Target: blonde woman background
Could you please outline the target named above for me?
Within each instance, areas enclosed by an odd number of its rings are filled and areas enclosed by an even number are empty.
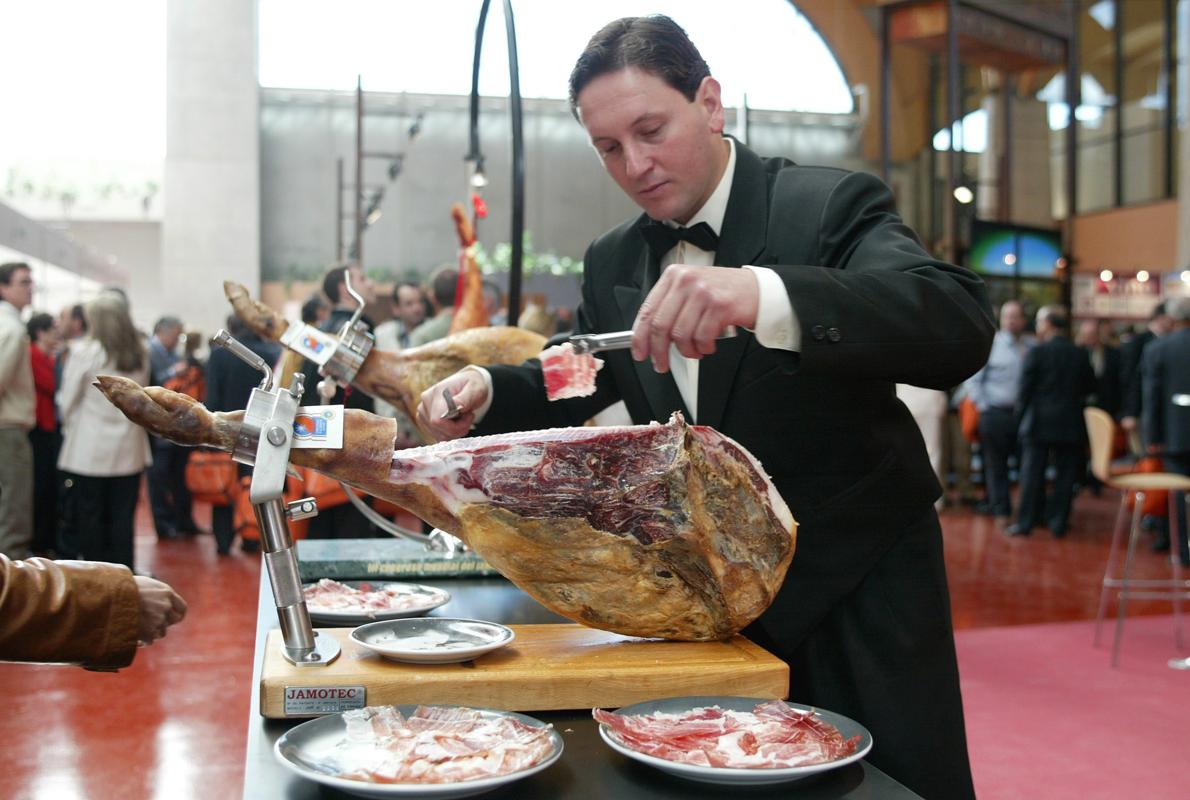
[[[120,375],[144,384],[150,376],[146,344],[132,323],[125,300],[115,293],[105,292],[84,306],[88,335],[72,343],[56,398],[64,436],[58,462],[61,478],[63,520],[60,529],[59,552],[68,557],[118,563],[133,568],[134,517],[142,471],[152,462],[146,431],[130,422],[91,385],[98,374]]]

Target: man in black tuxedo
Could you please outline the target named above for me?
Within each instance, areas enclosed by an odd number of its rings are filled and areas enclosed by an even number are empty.
[[[478,419],[479,433],[578,424],[619,399],[637,423],[666,419],[675,411],[733,437],[761,461],[799,523],[796,555],[774,604],[744,633],[791,664],[791,699],[844,713],[867,725],[878,742],[870,761],[926,798],[973,798],[939,526],[933,503],[941,494],[915,422],[894,394],[897,381],[946,390],[975,372],[987,357],[994,328],[984,286],[973,273],[931,258],[896,213],[890,190],[873,176],[764,158],[724,134],[720,86],[682,29],[666,17],[618,19],[593,36],[570,77],[572,107],[610,175],[646,213],[597,238],[587,251],[575,333],[634,330],[632,350],[608,353],[593,396],[549,403],[539,363],[464,370],[423,394],[418,418],[444,439],[464,435]],[[444,386],[468,413],[454,421],[442,420]],[[740,335],[715,341],[732,324]]]
[[[1168,333],[1173,325],[1166,311],[1166,303],[1162,302],[1155,305],[1145,330],[1138,333],[1120,345],[1121,361],[1121,400],[1120,417],[1121,427],[1131,433],[1137,429],[1137,422],[1142,409],[1142,387],[1143,383],[1141,368],[1143,353],[1149,344]]]
[[[1049,305],[1039,310],[1036,319],[1037,336],[1041,342],[1025,357],[1017,413],[1022,450],[1018,522],[1005,530],[1008,535],[1026,536],[1044,517],[1052,534],[1058,538],[1065,536],[1075,484],[1085,465],[1086,434],[1083,410],[1086,399],[1095,389],[1096,379],[1087,354],[1069,339],[1069,320],[1063,307]],[[1057,469],[1048,505],[1045,490],[1045,474],[1051,453]]]
[[[1158,339],[1145,348],[1142,362],[1143,388],[1143,408],[1142,425],[1143,439],[1148,451],[1161,456],[1166,471],[1190,476],[1190,298],[1184,297],[1169,301],[1168,308],[1174,331]],[[1187,524],[1185,498],[1178,497],[1175,504],[1178,512],[1179,554],[1183,565],[1190,565],[1190,554],[1187,549]]]

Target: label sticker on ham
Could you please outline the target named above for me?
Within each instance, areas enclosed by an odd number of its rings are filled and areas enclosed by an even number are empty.
[[[338,343],[336,338],[307,324],[292,323],[281,338],[281,342],[289,348],[321,366],[326,364],[330,359]]]
[[[308,406],[300,407],[295,416],[293,428],[294,433],[293,448],[341,449],[343,445],[343,405],[327,405],[325,406]]]

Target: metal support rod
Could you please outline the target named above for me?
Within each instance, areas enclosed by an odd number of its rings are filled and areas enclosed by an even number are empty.
[[[1113,176],[1113,205],[1118,208],[1124,205],[1124,132],[1125,80],[1123,44],[1124,4],[1121,0],[1113,0],[1114,23],[1113,28],[1113,81],[1116,98],[1115,109],[1115,123],[1112,142],[1114,163]]]
[[[1068,112],[1068,122],[1066,132],[1066,178],[1067,212],[1064,228],[1064,245],[1067,255],[1073,252],[1073,231],[1078,201],[1078,136],[1076,110],[1081,103],[1081,77],[1078,14],[1080,6],[1077,0],[1067,0],[1070,13],[1071,26],[1066,44],[1067,65],[1066,78],[1066,97]],[[1072,307],[1072,282],[1069,277],[1074,268],[1071,263],[1062,284],[1062,303],[1068,308]]]
[[[938,156],[931,139],[926,145],[929,153],[928,174],[928,190],[926,194],[928,201],[928,232],[931,249],[939,241],[942,227],[939,212],[943,206],[939,201],[937,188],[938,178]],[[928,61],[928,81],[927,104],[928,130],[931,136],[939,129],[937,92],[940,73],[938,57],[931,52]]]
[[[960,234],[961,210],[954,194],[959,182],[961,171],[960,154],[957,148],[957,137],[956,126],[961,125],[961,114],[959,98],[960,86],[959,52],[957,31],[958,5],[957,0],[949,0],[947,22],[947,87],[948,91],[947,108],[948,123],[950,128],[949,173],[947,206],[950,210],[950,260],[955,263],[960,262],[961,253]]]
[[[343,249],[343,237],[342,233],[343,211],[343,203],[342,198],[344,179],[344,161],[341,157],[337,159],[337,181],[335,226],[336,236],[336,262],[342,262],[344,256]]]
[[[890,92],[891,82],[890,12],[888,6],[881,6],[880,13],[881,95],[880,93],[881,111],[880,146],[881,150],[881,178],[886,183],[890,181],[891,158],[890,136],[891,104]]]
[[[363,186],[363,105],[362,76],[357,75],[356,104],[356,141],[355,164],[354,215],[354,240],[352,256],[352,260],[363,266],[363,252],[362,248],[363,228],[362,200]]]
[[[1000,166],[1000,219],[1007,222],[1012,222],[1012,183],[1014,140],[1013,115],[1013,103],[1014,87],[1012,73],[1002,72],[1001,103],[1003,139],[1003,155]]]
[[[1174,0],[1163,0],[1163,46],[1162,71],[1165,99],[1164,130],[1164,197],[1169,198],[1175,197],[1175,133],[1176,115],[1174,85],[1174,44],[1173,40],[1175,23],[1174,16]]]

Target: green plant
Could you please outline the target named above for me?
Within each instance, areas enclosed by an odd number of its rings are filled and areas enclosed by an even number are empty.
[[[559,256],[552,252],[537,252],[532,245],[532,236],[530,231],[525,231],[523,238],[522,273],[526,275],[539,274],[549,274],[557,276],[570,275],[582,275],[583,262],[567,256]],[[489,254],[480,242],[476,247],[476,261],[483,274],[490,274],[509,271],[511,267],[512,251],[511,243],[502,242],[497,244]]]

